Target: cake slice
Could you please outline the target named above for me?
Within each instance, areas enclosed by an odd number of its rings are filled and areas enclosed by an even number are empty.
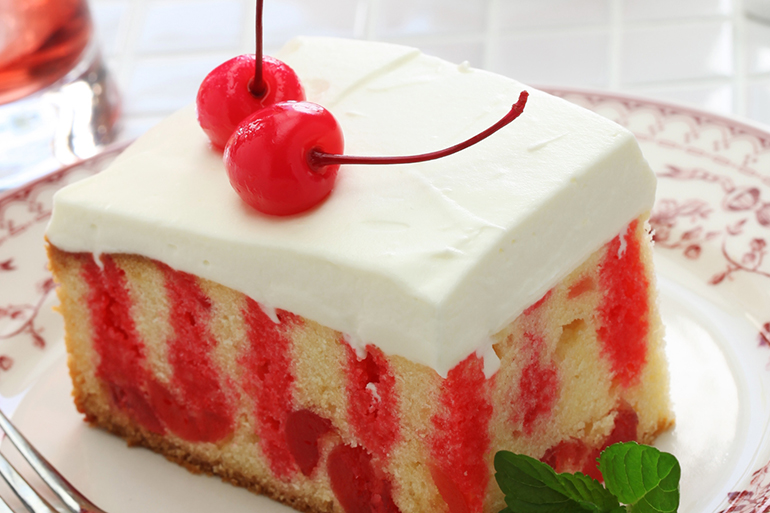
[[[594,459],[605,445],[622,440],[649,442],[672,424],[661,327],[657,311],[646,220],[654,198],[655,180],[630,132],[596,115],[506,78],[423,55],[414,49],[382,43],[305,38],[290,43],[279,56],[299,74],[309,99],[330,109],[342,126],[348,153],[364,155],[413,154],[444,147],[472,135],[501,117],[525,87],[531,95],[524,113],[514,123],[477,145],[439,161],[385,168],[342,166],[334,193],[313,211],[287,218],[266,217],[248,208],[229,186],[220,154],[210,147],[190,107],[170,117],[129,147],[107,171],[57,192],[48,237],[51,266],[58,282],[76,405],[89,421],[193,469],[209,472],[306,511],[492,512],[505,506],[493,478],[492,457],[501,448],[529,454],[563,470],[597,473]]]

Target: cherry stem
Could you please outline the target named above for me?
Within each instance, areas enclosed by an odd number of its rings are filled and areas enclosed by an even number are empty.
[[[308,154],[308,162],[312,170],[318,171],[325,166],[347,164],[370,164],[374,165],[385,164],[402,164],[422,162],[437,159],[448,156],[463,150],[485,139],[513,121],[523,112],[528,96],[528,91],[522,91],[518,100],[504,117],[487,129],[463,142],[441,150],[422,154],[407,156],[379,156],[375,157],[342,155],[325,153],[315,149]]]
[[[248,85],[250,93],[257,98],[261,98],[265,95],[267,88],[264,78],[263,73],[263,0],[257,0],[256,5],[257,10],[255,27],[256,35],[256,57],[254,78]]]

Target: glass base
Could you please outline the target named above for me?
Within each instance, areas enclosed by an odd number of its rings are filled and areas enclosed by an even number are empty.
[[[117,89],[108,72],[96,47],[92,46],[84,52],[84,57],[76,67],[62,79],[47,88],[20,100],[0,106],[0,191],[13,188],[61,167],[95,155],[117,138],[120,101]]]

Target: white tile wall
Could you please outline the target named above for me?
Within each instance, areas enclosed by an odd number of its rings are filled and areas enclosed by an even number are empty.
[[[609,23],[611,18],[611,0],[554,0],[550,1],[536,0],[502,0],[499,4],[499,28],[504,31],[524,31],[552,27],[565,27],[599,25],[606,27]]]
[[[192,53],[197,52],[237,50],[241,42],[240,24],[236,24],[237,30],[233,30],[233,21],[245,18],[247,8],[241,0],[194,0],[182,2],[171,0],[159,0],[148,5],[144,14],[144,20],[139,29],[136,52],[143,55],[154,55],[159,53],[180,52]]]
[[[356,37],[356,23],[363,3],[357,0],[266,0],[264,6],[264,22],[265,44],[278,48],[290,39],[298,34],[342,37]],[[248,28],[246,32],[249,38],[250,48],[254,48],[254,33],[253,0],[245,1],[251,8]]]
[[[376,28],[373,36],[379,38],[387,38],[396,36],[415,35],[455,34],[482,33],[487,27],[488,0],[384,0],[375,5],[373,24]]]
[[[383,40],[419,46],[429,53],[457,62],[464,61],[535,84],[600,88],[686,103],[706,109],[770,124],[770,24],[746,18],[741,0],[265,0],[265,46],[271,52],[295,35],[308,34]],[[254,50],[254,0],[89,0],[103,51],[124,94],[124,138],[137,136],[176,108],[193,101],[199,81],[209,70],[232,55]]]
[[[101,50],[105,56],[110,57],[120,52],[120,41],[119,36],[121,32],[121,28],[127,18],[129,6],[127,2],[94,2],[91,7],[92,13],[96,23],[95,24],[97,35],[101,43]]]
[[[705,79],[723,77],[728,78],[734,73],[732,24],[727,21],[708,21],[704,23],[698,22],[649,27],[629,28],[623,33],[621,44],[620,75],[622,85],[642,84],[652,82],[664,82]]]
[[[752,113],[751,117],[770,126],[770,79],[763,82],[748,85],[748,94],[747,109]]]
[[[610,43],[610,33],[608,29],[602,28],[597,30],[573,32],[563,31],[545,34],[531,34],[527,36],[502,36],[493,50],[493,57],[489,67],[493,71],[513,77],[524,82],[535,84],[560,84],[584,87],[608,88],[610,80],[610,59],[606,49]]]
[[[208,53],[199,55],[181,55],[175,58],[153,57],[136,61],[129,80],[123,90],[124,98],[124,111],[126,115],[150,115],[158,113],[166,113],[180,108],[194,100],[200,83],[210,71],[221,63],[230,58],[231,53]]]
[[[729,15],[738,2],[732,0],[624,0],[623,5],[623,16],[625,21],[656,21],[661,22],[679,20],[684,20],[688,18],[712,16]]]
[[[746,41],[746,53],[748,72],[754,74],[770,73],[770,25],[759,23],[749,19],[745,25]]]

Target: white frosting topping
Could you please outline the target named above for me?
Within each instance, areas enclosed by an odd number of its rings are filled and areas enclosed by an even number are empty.
[[[220,154],[210,148],[191,107],[181,110],[154,128],[123,153],[107,171],[58,191],[47,235],[51,243],[65,251],[140,254],[241,291],[270,309],[285,309],[345,333],[357,345],[374,344],[388,354],[397,354],[431,367],[443,375],[472,353],[490,356],[489,339],[603,244],[624,230],[629,221],[652,208],[656,181],[630,132],[590,112],[509,79],[421,54],[415,49],[390,44],[305,37],[290,43],[278,56],[294,68],[303,81],[309,99],[329,108],[342,126],[348,155],[401,155],[421,153],[449,146],[485,129],[503,116],[525,88],[532,94],[522,116],[486,140],[453,156],[427,163],[393,166],[342,166],[334,192],[317,209],[291,218],[266,217],[248,208],[229,185]],[[495,362],[486,357],[488,373],[495,372]]]

